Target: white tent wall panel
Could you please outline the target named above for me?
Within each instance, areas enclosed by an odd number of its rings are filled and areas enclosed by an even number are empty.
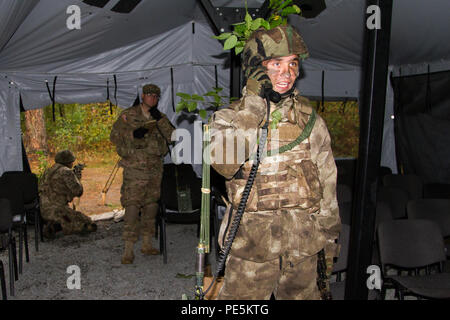
[[[19,171],[23,170],[22,161],[21,136],[19,98],[19,91],[15,84],[12,84],[3,78],[1,78],[0,81],[0,175],[5,171]]]
[[[361,71],[355,68],[344,70],[330,70],[325,68],[321,69],[319,68],[309,69],[309,62],[307,59],[303,64],[303,66],[300,72],[300,78],[297,82],[297,87],[302,95],[312,97],[322,97],[322,71],[324,71],[324,100],[336,98],[346,98],[357,99],[359,95],[359,89],[361,78]]]
[[[194,28],[195,32],[193,36],[193,40],[192,47],[193,47],[192,58],[193,63],[204,64],[215,64],[213,65],[223,64],[225,59],[229,56],[229,51],[224,51],[223,48],[222,42],[212,38],[214,35],[209,25],[205,24],[205,22],[192,22],[195,23]]]
[[[383,133],[381,155],[380,165],[391,168],[391,169],[394,174],[398,173],[395,144],[394,118],[392,118],[394,114],[394,93],[393,88],[390,81],[390,75],[394,67],[390,66],[388,70],[387,88],[386,97],[385,112],[383,129]]]

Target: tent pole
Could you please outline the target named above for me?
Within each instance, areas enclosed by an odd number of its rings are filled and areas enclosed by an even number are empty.
[[[372,264],[372,249],[375,227],[375,197],[371,197],[371,193],[376,191],[372,186],[376,186],[381,157],[381,149],[388,74],[390,37],[393,0],[367,0],[367,6],[376,5],[380,8],[381,20],[381,29],[371,29],[366,28],[365,37],[363,76],[363,87],[361,101],[360,137],[355,190],[352,214],[347,276],[346,280],[345,299],[356,300],[366,300],[368,296],[367,279],[368,281],[367,267]]]

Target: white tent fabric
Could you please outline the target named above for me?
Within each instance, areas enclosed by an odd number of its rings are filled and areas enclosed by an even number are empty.
[[[174,113],[173,107],[179,100],[171,95],[176,92],[205,93],[215,85],[215,67],[218,71],[218,84],[228,94],[229,72],[227,68],[227,55],[218,41],[211,38],[213,34],[196,0],[172,0],[158,1],[142,0],[130,14],[115,13],[110,10],[119,0],[112,0],[103,8],[89,6],[78,0],[0,0],[0,173],[9,170],[22,170],[19,99],[21,95],[25,110],[43,107],[51,103],[46,84],[52,89],[54,77],[56,77],[55,97],[58,103],[82,103],[106,101],[108,81],[111,101],[124,108],[131,105],[145,83],[154,82],[162,88],[162,95],[159,107],[177,127],[186,129],[193,133],[198,127],[190,116]],[[364,0],[326,0],[327,9],[314,19],[295,18],[290,21],[302,33],[311,55],[302,66],[302,74],[298,87],[304,96],[320,97],[322,93],[322,72],[324,72],[324,98],[360,98],[360,91],[364,28],[367,16]],[[394,0],[390,55],[390,69],[395,75],[401,69],[402,75],[426,72],[428,65],[432,71],[450,70],[449,18],[450,4],[449,0],[433,0],[425,6],[422,0]],[[393,92],[388,86],[382,158],[382,164],[396,170],[393,124]],[[66,11],[70,5],[78,5],[81,10],[81,30],[69,30],[66,25],[69,15]],[[214,0],[213,6],[244,6],[241,0]],[[201,143],[191,143],[193,158],[201,154]],[[248,1],[249,7],[259,7],[264,0]],[[114,75],[117,80],[117,95],[114,97]],[[173,73],[173,88],[171,84],[171,69]]]

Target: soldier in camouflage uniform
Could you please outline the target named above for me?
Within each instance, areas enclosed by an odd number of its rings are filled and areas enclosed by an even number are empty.
[[[327,275],[331,274],[332,262],[338,251],[336,243],[340,229],[340,221],[336,196],[336,182],[337,172],[330,144],[330,136],[324,121],[309,104],[307,99],[300,96],[295,84],[299,71],[299,61],[309,55],[301,36],[289,25],[269,30],[261,29],[255,31],[247,42],[243,52],[243,70],[247,78],[246,86],[243,90],[243,97],[228,108],[217,111],[211,119],[211,155],[213,167],[226,178],[227,191],[230,204],[221,226],[219,238],[222,242],[229,231],[229,221],[234,217],[253,162],[250,157],[256,150],[256,143],[259,130],[266,121],[267,109],[264,92],[280,94],[281,100],[270,103],[270,127],[265,150],[269,150],[261,162],[238,231],[227,260],[223,287],[219,294],[218,299],[270,299],[272,292],[277,299],[322,299],[317,284],[318,253],[324,248],[327,264]],[[245,155],[241,158],[227,155],[234,152],[234,145],[245,135],[245,144],[235,147],[244,149]]]
[[[55,164],[50,168],[45,171],[43,177],[40,182],[39,188],[41,215],[44,221],[43,235],[49,238],[53,238],[60,225],[64,234],[85,233],[96,231],[97,227],[89,217],[78,211],[71,209],[68,204],[76,197],[80,197],[83,192],[83,187],[80,182],[81,176],[77,176],[72,169],[74,162],[76,158],[70,150],[64,150],[57,153],[55,157]]]
[[[114,124],[109,138],[116,147],[117,152],[121,158],[119,165],[123,168],[123,183],[121,189],[121,203],[125,210],[123,236],[125,243],[125,248],[122,260],[123,265],[133,263],[134,257],[133,248],[139,237],[139,232],[142,236],[142,243],[141,252],[148,255],[159,254],[158,250],[152,247],[152,237],[155,232],[155,219],[158,209],[157,201],[160,197],[160,188],[163,170],[163,156],[169,151],[168,144],[171,140],[171,135],[174,128],[166,116],[157,109],[160,93],[160,88],[152,84],[143,86],[142,103],[129,108],[123,111]],[[139,223],[139,212],[141,216]]]

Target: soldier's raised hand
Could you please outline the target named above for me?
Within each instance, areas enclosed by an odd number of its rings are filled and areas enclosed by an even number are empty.
[[[246,85],[247,92],[250,94],[256,95],[264,98],[264,94],[266,90],[272,89],[272,84],[270,79],[266,73],[264,67],[259,66],[254,68],[254,70],[249,74]]]

